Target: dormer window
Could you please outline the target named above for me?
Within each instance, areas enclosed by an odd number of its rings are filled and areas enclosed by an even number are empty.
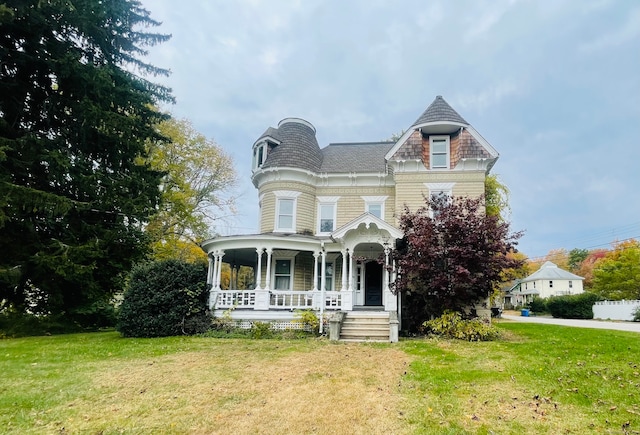
[[[268,148],[268,142],[260,142],[254,145],[253,152],[253,162],[252,167],[254,171],[260,169],[266,160]]]
[[[430,136],[430,165],[431,169],[448,169],[450,165],[450,136]]]

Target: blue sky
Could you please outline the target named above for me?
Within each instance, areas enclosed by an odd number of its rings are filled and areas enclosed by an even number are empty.
[[[216,229],[224,234],[257,232],[257,194],[250,181],[251,146],[263,131],[287,116],[301,117],[315,125],[321,148],[330,143],[382,140],[409,127],[439,94],[497,149],[501,156],[493,170],[510,189],[512,230],[526,230],[519,247],[528,257],[544,256],[550,249],[606,247],[613,239],[640,238],[640,2],[635,0],[467,1],[298,0],[183,0],[141,0],[153,18],[163,23],[156,31],[172,34],[172,40],[151,49],[148,61],[173,73],[155,80],[172,88],[178,103],[169,108],[175,117],[189,119],[198,130],[221,145],[233,158],[242,183],[237,188],[239,215]]]

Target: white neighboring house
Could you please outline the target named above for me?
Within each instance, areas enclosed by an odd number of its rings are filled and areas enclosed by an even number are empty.
[[[531,301],[535,295],[542,298],[547,298],[553,296],[557,296],[579,294],[584,292],[583,285],[584,278],[562,269],[552,262],[548,261],[542,265],[540,269],[532,274],[516,283],[510,290],[511,298],[511,303],[515,306],[523,305]]]

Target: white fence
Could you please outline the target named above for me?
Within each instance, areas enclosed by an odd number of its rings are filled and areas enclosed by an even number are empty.
[[[633,321],[634,313],[640,306],[640,300],[622,300],[620,301],[600,301],[595,303],[593,307],[594,319]]]

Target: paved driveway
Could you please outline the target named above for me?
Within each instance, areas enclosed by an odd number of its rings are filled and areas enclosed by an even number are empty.
[[[557,325],[588,328],[616,330],[636,332],[640,333],[640,322],[618,322],[594,320],[561,319],[559,319],[548,317],[542,317],[532,316],[528,317],[515,315],[503,314],[501,318],[513,321],[533,323],[552,324]]]

